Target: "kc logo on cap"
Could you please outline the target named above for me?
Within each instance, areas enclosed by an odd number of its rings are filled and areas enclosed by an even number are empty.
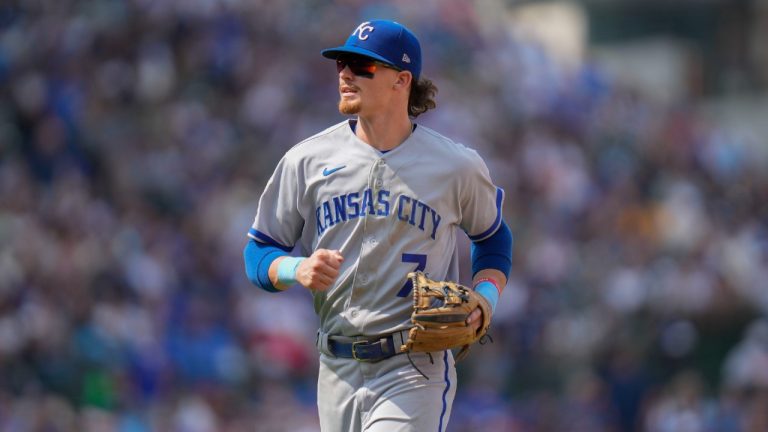
[[[420,43],[414,34],[402,24],[388,20],[369,20],[358,25],[347,39],[344,45],[324,50],[320,53],[325,57],[334,59],[343,54],[355,54],[371,58],[393,66],[399,69],[411,72],[415,80],[419,78],[421,70],[421,54]]]
[[[370,24],[369,20],[365,22],[361,23],[352,34],[353,36],[356,34],[358,35],[358,39],[362,40],[366,40],[369,36],[368,34],[365,34],[365,32],[371,32],[375,29]]]

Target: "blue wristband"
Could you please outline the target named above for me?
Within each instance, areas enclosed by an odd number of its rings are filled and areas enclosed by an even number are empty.
[[[492,282],[484,280],[475,285],[475,292],[482,295],[488,301],[492,308],[492,312],[495,312],[496,305],[498,301],[499,297],[499,292],[496,286]]]
[[[282,286],[290,286],[296,283],[296,269],[301,262],[307,258],[304,257],[286,257],[278,263],[277,273],[278,283]]]

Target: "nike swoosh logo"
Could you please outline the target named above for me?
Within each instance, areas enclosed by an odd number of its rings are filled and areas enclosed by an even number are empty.
[[[328,176],[346,167],[346,165],[344,165],[331,169],[325,168],[322,173],[324,177],[325,176]]]

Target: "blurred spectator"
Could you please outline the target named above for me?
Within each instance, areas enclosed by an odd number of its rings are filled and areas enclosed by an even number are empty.
[[[506,193],[504,214],[515,235],[515,267],[490,331],[496,343],[476,348],[461,365],[471,372],[460,385],[449,431],[768,431],[768,232],[765,221],[768,184],[764,133],[733,127],[708,115],[697,95],[665,105],[617,82],[592,60],[566,67],[540,45],[509,28],[505,2],[441,2],[168,0],[40,1],[11,2],[0,6],[0,415],[2,431],[316,431],[314,338],[316,322],[309,295],[299,290],[273,295],[252,289],[244,276],[241,253],[261,189],[277,159],[288,147],[338,118],[333,103],[324,104],[335,92],[333,67],[318,54],[320,48],[338,43],[336,31],[373,16],[399,18],[437,51],[425,61],[425,74],[437,82],[441,109],[424,117],[425,124],[459,138],[482,154]],[[745,331],[743,340],[724,340],[701,322],[725,323]],[[717,353],[698,357],[701,347],[717,345]],[[765,34],[766,21],[753,22],[755,34]]]
[[[723,366],[723,383],[729,390],[746,391],[768,391],[768,319],[762,318],[751,323],[745,332],[744,339],[735,346],[728,355]]]
[[[645,429],[649,432],[703,432],[707,430],[706,409],[701,379],[695,372],[687,371],[676,376],[671,384],[649,409]]]

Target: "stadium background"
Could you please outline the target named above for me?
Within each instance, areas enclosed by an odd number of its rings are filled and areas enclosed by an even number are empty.
[[[418,120],[478,150],[507,194],[504,213],[516,237],[514,269],[491,329],[495,343],[475,348],[460,366],[460,383],[449,431],[768,431],[768,122],[768,1],[664,0],[595,0],[582,2],[456,1],[81,0],[4,1],[0,9],[0,431],[315,431],[316,318],[307,292],[297,289],[275,296],[248,286],[240,255],[260,191],[281,154],[296,142],[338,121],[335,69],[318,51],[338,43],[364,18],[393,18],[412,28],[422,40],[426,73],[439,86],[438,108]]]

